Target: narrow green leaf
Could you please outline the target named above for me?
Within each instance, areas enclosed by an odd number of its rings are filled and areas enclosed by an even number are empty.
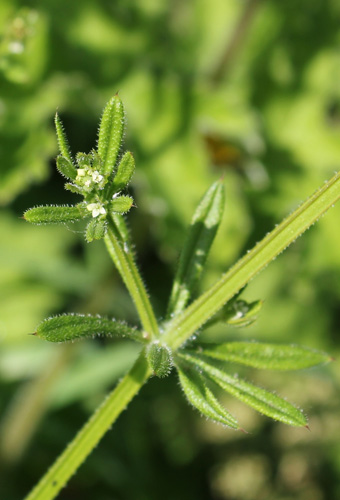
[[[183,369],[177,366],[177,369],[181,386],[189,402],[204,416],[218,423],[221,423],[233,429],[239,429],[238,422],[218,401],[206,383],[203,377],[194,369]]]
[[[264,415],[292,426],[306,426],[307,422],[306,418],[300,410],[285,400],[274,394],[241,379],[236,376],[232,376],[217,368],[210,362],[205,362],[200,356],[184,353],[177,353],[180,357],[202,370],[206,376],[218,384],[221,388],[235,397]]]
[[[110,190],[111,197],[115,192],[118,192],[125,188],[129,183],[133,175],[135,168],[135,162],[132,153],[128,151],[123,156],[117,168],[117,172],[112,183]]]
[[[132,198],[128,196],[120,196],[113,199],[110,204],[110,211],[115,213],[122,214],[128,212],[131,208],[133,204],[133,198]]]
[[[244,300],[238,300],[235,296],[216,314],[205,323],[204,328],[206,328],[220,322],[228,324],[235,327],[247,327],[255,322],[264,302],[261,300],[254,301],[250,303]]]
[[[182,312],[189,300],[196,287],[204,267],[207,257],[223,215],[224,205],[224,188],[222,182],[218,181],[213,184],[203,197],[197,208],[193,217],[179,261],[179,263],[172,290],[168,307],[168,317]]]
[[[72,341],[76,339],[98,336],[120,337],[129,338],[141,342],[145,342],[141,332],[134,328],[132,328],[123,322],[117,321],[106,317],[77,314],[63,314],[65,315],[55,316],[44,320],[38,327],[35,335],[45,340],[52,342],[63,342]]]
[[[61,155],[65,158],[71,163],[72,163],[72,158],[70,149],[64,127],[58,113],[56,113],[55,118],[55,124],[58,143],[59,148]]]
[[[83,190],[74,184],[70,183],[66,183],[64,186],[66,190],[67,190],[73,193],[82,195],[84,194]]]
[[[123,104],[118,95],[114,95],[104,109],[99,129],[98,144],[98,153],[103,163],[102,172],[105,175],[109,175],[114,168],[121,145],[124,131],[125,116]]]
[[[77,175],[77,170],[73,164],[73,163],[63,156],[58,156],[57,159],[56,163],[58,171],[65,177],[72,180],[76,179]]]
[[[233,326],[238,327],[243,327],[248,326],[252,324],[256,321],[258,315],[263,305],[263,301],[259,300],[249,303],[243,300],[236,300],[223,312],[221,320]]]
[[[101,239],[105,236],[107,229],[107,221],[102,219],[96,218],[92,218],[88,224],[86,230],[86,238],[87,242],[92,242],[93,240],[97,240]]]
[[[173,361],[172,354],[171,350],[166,346],[157,340],[148,345],[146,352],[146,357],[148,361],[149,365],[153,372],[153,374],[161,378],[165,377],[169,375],[173,366]]]
[[[199,354],[224,361],[238,363],[260,369],[283,370],[295,370],[307,368],[331,361],[331,359],[329,355],[320,351],[314,350],[304,347],[293,345],[260,343],[250,342],[231,342],[220,344],[201,344]]]
[[[36,224],[53,224],[74,222],[76,221],[90,216],[90,213],[85,209],[83,204],[77,204],[79,205],[71,206],[66,205],[62,206],[54,205],[40,206],[29,209],[24,213],[24,219],[29,222]]]
[[[243,293],[247,286],[247,284],[239,290],[224,306],[203,325],[203,329],[209,328],[211,326],[221,322],[223,323],[228,322],[229,317],[234,318],[239,315],[239,307],[235,307],[235,303],[243,302],[247,305],[246,309],[242,308],[242,314],[248,309],[248,305],[246,301],[239,300],[239,296]]]

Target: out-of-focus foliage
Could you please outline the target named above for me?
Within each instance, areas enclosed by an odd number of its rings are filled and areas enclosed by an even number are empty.
[[[100,242],[84,246],[78,233],[83,227],[58,228],[26,226],[20,217],[25,209],[36,204],[78,202],[77,196],[64,191],[53,160],[57,152],[52,119],[57,108],[68,130],[72,151],[91,151],[98,115],[105,102],[118,90],[127,107],[127,148],[134,152],[137,168],[131,187],[137,206],[129,218],[143,274],[159,316],[164,316],[176,259],[197,202],[213,181],[223,175],[227,194],[227,210],[211,254],[205,280],[206,286],[340,166],[340,5],[337,0],[267,1],[254,0],[130,1],[1,0],[0,9],[0,281],[1,470],[6,472],[0,482],[0,498],[21,499],[71,438],[136,355],[135,348],[110,341],[76,343],[66,350],[27,335],[48,315],[63,312],[100,313],[131,321],[136,317],[130,301]],[[151,380],[59,498],[180,499],[331,499],[339,497],[340,445],[338,386],[340,375],[337,363],[328,368],[321,368],[299,375],[273,376],[262,385],[282,388],[277,392],[299,402],[308,411],[312,434],[270,423],[226,399],[227,410],[240,416],[240,424],[252,432],[245,436],[200,420],[178,393],[175,376],[163,381]],[[204,334],[204,341],[254,339],[274,343],[293,342],[331,352],[336,359],[339,347],[340,259],[339,207],[334,209],[252,283],[243,294],[248,301],[262,298],[265,302],[257,321],[246,330],[216,325]],[[251,372],[252,381],[262,384],[261,374]]]

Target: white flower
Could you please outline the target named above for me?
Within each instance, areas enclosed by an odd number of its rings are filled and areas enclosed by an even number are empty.
[[[92,178],[93,182],[99,184],[103,179],[103,175],[99,174],[99,173],[97,170],[92,173]]]
[[[99,203],[92,203],[87,205],[87,210],[89,210],[94,218],[100,215],[105,215],[106,213],[104,206]]]
[[[77,177],[84,177],[86,173],[85,169],[78,169],[77,172]]]
[[[106,215],[106,211],[104,207],[102,206],[97,209],[94,209],[92,212],[93,217],[96,217],[101,214],[104,215]]]

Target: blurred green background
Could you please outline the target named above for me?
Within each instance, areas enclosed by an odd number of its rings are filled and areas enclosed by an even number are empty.
[[[98,119],[105,102],[118,90],[127,110],[126,147],[134,152],[138,168],[130,188],[138,207],[128,217],[136,245],[140,265],[159,319],[164,315],[174,269],[188,223],[199,199],[212,182],[223,174],[227,193],[227,205],[224,220],[211,253],[202,288],[206,288],[239,257],[334,172],[340,164],[340,4],[338,0],[209,0],[133,0],[33,1],[1,0],[0,7],[0,414],[0,499],[21,500],[137,356],[135,345],[120,342],[87,341],[70,345],[50,345],[28,335],[48,315],[69,311],[108,314],[135,323],[136,313],[101,243],[84,244],[80,226],[64,227],[30,226],[20,219],[24,210],[39,203],[73,203],[53,165],[57,151],[52,119],[57,108],[64,122],[73,151],[89,151],[95,144]],[[337,361],[330,366],[298,373],[278,374],[249,371],[247,377],[301,405],[310,417],[311,433],[277,424],[228,398],[226,404],[249,434],[230,431],[201,419],[184,400],[174,374],[165,380],[151,379],[58,498],[65,500],[267,500],[333,500],[340,497],[340,369]],[[292,342],[325,350],[339,358],[340,294],[340,206],[336,207],[248,286],[244,298],[266,300],[258,321],[249,328],[213,327],[203,335],[208,339],[252,339],[275,342]]]

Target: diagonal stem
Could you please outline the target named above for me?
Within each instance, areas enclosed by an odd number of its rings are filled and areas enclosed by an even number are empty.
[[[133,253],[127,241],[123,241],[113,218],[109,219],[108,230],[105,239],[106,247],[124,282],[134,302],[140,318],[143,327],[145,331],[145,335],[149,338],[159,338],[159,332],[157,322],[147,293],[143,282],[133,257]]]
[[[76,436],[36,486],[24,500],[52,500],[65,485],[70,478],[91,452],[128,404],[139,391],[152,373],[148,365],[143,351],[131,369],[109,395]]]

